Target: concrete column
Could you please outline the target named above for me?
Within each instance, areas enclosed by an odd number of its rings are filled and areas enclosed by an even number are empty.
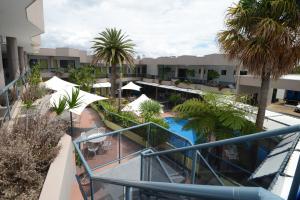
[[[235,75],[236,87],[236,95],[239,95],[240,93],[240,77],[241,79],[240,75],[241,77],[240,73],[241,69],[241,64],[237,66],[236,69]]]
[[[6,37],[7,47],[7,57],[8,65],[9,81],[13,81],[14,79],[18,78],[20,74],[19,67],[18,50],[17,43],[17,39],[13,37]]]
[[[29,67],[28,56],[27,52],[25,50],[24,53],[24,64],[25,62],[24,67],[25,73],[28,69],[27,68]]]
[[[177,79],[178,75],[178,67],[176,67],[175,70],[175,76]]]
[[[52,56],[50,56],[50,60],[48,68],[54,68],[55,67],[54,62],[54,57]]]
[[[267,106],[271,104],[272,103],[273,89],[275,89],[270,87],[268,93],[268,95]]]
[[[200,78],[202,81],[204,78],[204,72],[205,68],[203,67],[201,67],[201,71]]]
[[[24,52],[24,48],[19,46],[18,49],[19,66],[20,74],[22,75],[25,71],[25,59]]]
[[[0,46],[0,89],[4,87],[5,87],[5,77],[4,73],[3,64],[2,56],[1,43]]]

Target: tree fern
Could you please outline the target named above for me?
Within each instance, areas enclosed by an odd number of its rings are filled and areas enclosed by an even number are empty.
[[[237,131],[241,133],[250,133],[256,131],[253,129],[254,125],[252,122],[248,121],[246,117],[248,113],[242,110],[237,109],[234,101],[227,101],[230,103],[224,103],[223,100],[227,100],[231,97],[224,95],[220,95],[209,93],[204,95],[203,99],[191,99],[186,101],[182,104],[178,105],[174,107],[173,111],[177,112],[179,119],[186,119],[188,120],[187,124],[182,128],[187,129],[193,129],[197,133],[198,137],[206,138],[207,140],[211,140],[212,138],[221,139],[232,136],[233,132]]]

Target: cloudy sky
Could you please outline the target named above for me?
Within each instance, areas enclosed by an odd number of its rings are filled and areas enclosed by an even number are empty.
[[[133,40],[136,45],[136,51],[138,55],[150,57],[188,55],[202,55],[219,52],[219,48],[216,41],[216,35],[220,30],[224,29],[224,19],[227,8],[233,4],[237,0],[44,0],[45,32],[42,36],[42,47],[72,47],[90,51],[91,42],[98,33],[104,30],[108,27],[114,27],[122,29]]]

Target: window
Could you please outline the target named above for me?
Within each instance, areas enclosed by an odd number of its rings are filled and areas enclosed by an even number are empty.
[[[206,74],[206,70],[204,70],[203,74]]]
[[[240,75],[247,75],[247,71],[240,71]]]
[[[67,67],[74,68],[75,66],[75,60],[60,60],[60,67],[63,68],[69,68]]]
[[[233,75],[236,75],[236,70],[234,70]]]
[[[226,75],[227,71],[228,70],[221,70],[221,75]]]
[[[199,69],[198,73],[201,74],[201,71],[203,70]]]

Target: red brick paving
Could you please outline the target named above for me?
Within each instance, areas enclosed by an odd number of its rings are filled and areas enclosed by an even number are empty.
[[[118,159],[119,146],[118,141],[118,135],[114,135],[112,136],[107,136],[107,140],[112,141],[112,146],[110,150],[103,152],[99,149],[95,156],[87,151],[86,145],[83,145],[83,152],[87,162],[91,168],[108,163],[109,162]],[[96,111],[90,108],[86,108],[80,116],[76,116],[76,121],[74,127],[74,133],[73,138],[76,138],[80,136],[81,132],[97,127],[98,128],[105,127],[104,123],[101,120]],[[121,139],[121,157],[131,154],[138,151],[142,149],[143,147],[135,143],[123,136]],[[78,185],[76,181],[72,189],[72,200],[79,200],[83,198],[80,192]],[[100,168],[96,170],[98,172],[102,170],[107,168],[116,166],[119,162],[115,162],[107,166]],[[83,168],[77,168],[77,174],[81,174],[83,172]],[[89,187],[87,186],[83,188],[89,193]],[[106,132],[110,132],[109,128]],[[121,161],[126,162],[127,159]]]

